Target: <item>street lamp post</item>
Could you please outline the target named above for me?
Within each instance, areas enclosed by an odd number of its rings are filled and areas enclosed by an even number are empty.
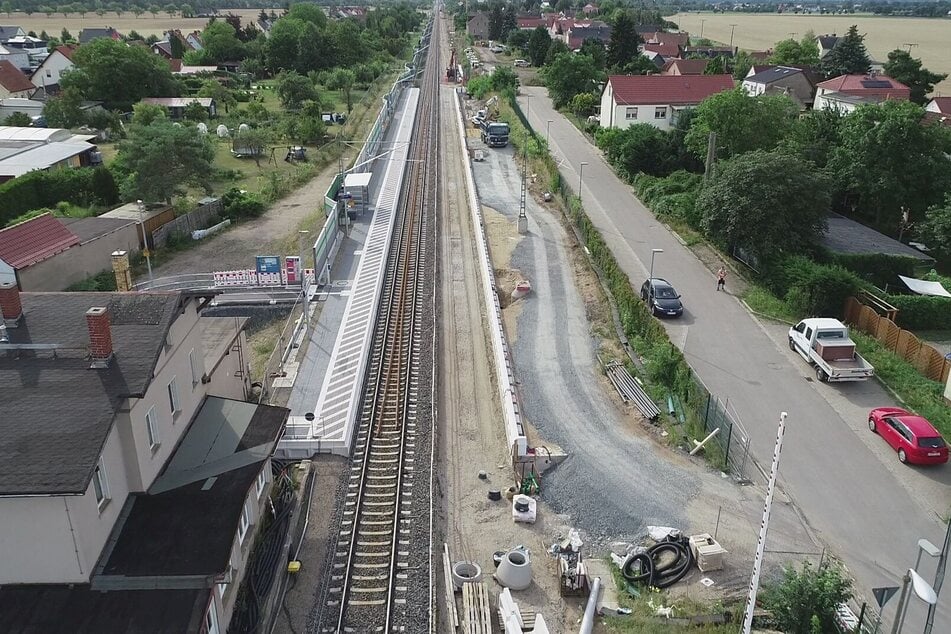
[[[546,146],[550,146],[550,126],[553,121],[554,120],[547,120],[546,129]]]
[[[137,200],[137,205],[139,210],[140,222],[143,244],[143,254],[146,259],[148,271],[150,290],[154,282],[152,269],[150,259],[150,251],[144,223],[145,217],[145,203],[141,200]]]
[[[663,249],[657,248],[653,248],[651,252],[650,268],[649,273],[649,280],[653,280],[654,259],[657,253],[663,253]]]
[[[937,600],[937,596],[934,590],[928,582],[921,577],[914,569],[908,569],[902,579],[902,587],[898,606],[894,623],[891,634],[899,634],[902,628],[907,607],[908,591],[909,582],[915,594],[930,606],[936,605]]]
[[[583,170],[584,166],[588,165],[589,163],[581,161],[579,168],[579,178],[578,197],[580,202],[582,195],[581,191],[583,179]]]

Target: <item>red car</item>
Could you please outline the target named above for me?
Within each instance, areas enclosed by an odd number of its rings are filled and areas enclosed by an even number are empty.
[[[869,415],[868,423],[870,431],[880,434],[892,448],[898,452],[899,459],[902,463],[925,464],[942,464],[947,462],[949,457],[948,447],[939,433],[927,419],[900,408],[883,407],[872,410]]]

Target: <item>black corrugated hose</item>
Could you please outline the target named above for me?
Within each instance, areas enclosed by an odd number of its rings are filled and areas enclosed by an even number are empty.
[[[274,515],[266,529],[259,537],[257,545],[251,556],[245,578],[246,585],[242,600],[237,604],[228,630],[228,634],[251,634],[257,631],[261,625],[260,618],[261,607],[269,592],[275,576],[277,559],[280,555],[290,523],[293,497],[293,484],[287,473],[288,463],[271,460],[275,486],[270,495],[271,503],[266,508],[272,508]]]
[[[634,555],[625,563],[621,571],[624,578],[630,582],[644,584],[651,587],[660,588],[666,588],[676,583],[684,577],[693,565],[694,559],[690,549],[688,539],[681,535],[676,537],[669,536],[656,544],[648,548],[646,552]],[[662,557],[666,553],[670,553],[675,556],[662,564]]]

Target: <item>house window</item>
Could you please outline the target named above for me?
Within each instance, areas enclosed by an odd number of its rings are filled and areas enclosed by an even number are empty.
[[[220,634],[218,626],[218,622],[216,610],[214,602],[212,601],[209,606],[208,610],[205,615],[204,630],[207,634]]]
[[[263,469],[258,475],[256,485],[256,495],[259,499],[267,484],[267,471]]]
[[[638,115],[638,107],[626,107],[625,118],[629,120],[633,119],[637,119]]]
[[[656,107],[654,115],[655,119],[666,119],[667,115],[667,107]]]
[[[47,78],[51,78],[52,77],[52,73],[51,70],[47,69],[46,72],[46,76]]]
[[[243,544],[249,528],[250,526],[250,515],[247,504],[245,504],[242,509],[242,514],[239,523],[238,532],[239,544]]]
[[[189,353],[189,361],[191,373],[192,387],[194,389],[202,378],[202,373],[199,368],[197,361],[197,356],[193,348]]]
[[[167,387],[167,391],[169,400],[169,404],[171,412],[174,416],[176,414],[181,410],[177,385],[177,381],[174,376]]]
[[[157,417],[154,406],[148,410],[145,417],[150,450],[155,451],[158,447],[160,443],[157,425]]]
[[[110,495],[104,466],[101,457],[93,474],[93,484],[98,506],[101,510],[107,504],[110,499]]]

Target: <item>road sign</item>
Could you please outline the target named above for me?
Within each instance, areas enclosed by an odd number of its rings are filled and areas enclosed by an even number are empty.
[[[883,608],[887,602],[899,589],[899,587],[885,587],[873,588],[873,594],[875,597],[878,604],[879,608]]]

